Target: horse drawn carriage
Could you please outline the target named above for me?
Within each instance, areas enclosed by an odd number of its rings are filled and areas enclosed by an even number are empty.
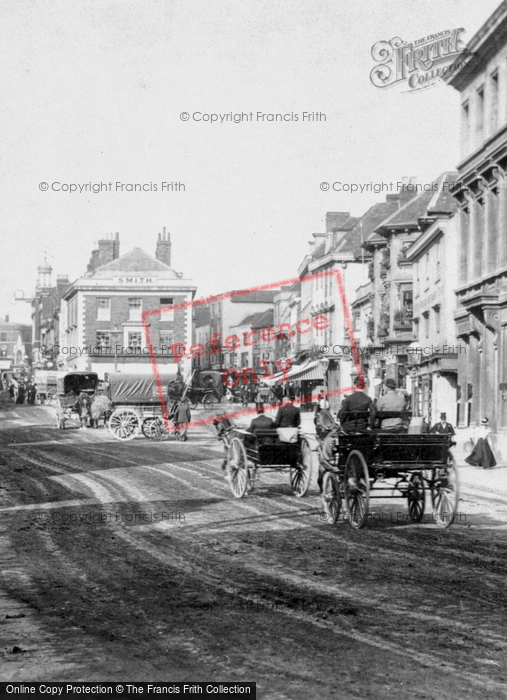
[[[295,442],[284,442],[276,429],[257,430],[255,434],[232,425],[228,419],[217,418],[214,425],[226,451],[225,465],[232,494],[237,498],[241,498],[253,489],[261,469],[273,471],[288,471],[293,494],[298,497],[305,496],[310,483],[312,470],[312,455],[308,440],[298,429],[295,435]]]
[[[415,523],[422,521],[425,513],[426,493],[430,494],[433,511],[431,521],[441,527],[449,527],[454,520],[459,498],[459,490],[457,469],[451,450],[453,444],[451,436],[439,434],[414,434],[381,430],[343,433],[336,424],[327,430],[317,432],[319,439],[319,471],[323,472],[322,488],[324,508],[329,522],[335,524],[339,518],[343,502],[350,525],[355,528],[363,527],[369,516],[369,505],[372,498],[402,498],[407,501],[408,509],[407,519]],[[377,420],[399,416],[399,413],[377,413]],[[397,521],[405,519],[398,514]]]
[[[53,397],[53,404],[56,410],[56,426],[60,429],[65,429],[66,422],[75,416],[76,420],[80,417],[78,405],[78,401],[80,394],[84,392],[91,398],[95,393],[98,383],[98,377],[96,373],[90,372],[71,372],[57,377],[57,383],[56,392]]]

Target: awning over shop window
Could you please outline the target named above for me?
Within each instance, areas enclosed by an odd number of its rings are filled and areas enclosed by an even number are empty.
[[[0,360],[0,371],[5,370],[10,370],[12,366],[12,360]]]
[[[324,375],[322,366],[319,361],[308,361],[299,365],[292,365],[290,369],[287,373],[280,372],[268,378],[262,378],[263,382],[269,385],[276,383],[278,381],[294,379],[299,381],[324,380]]]

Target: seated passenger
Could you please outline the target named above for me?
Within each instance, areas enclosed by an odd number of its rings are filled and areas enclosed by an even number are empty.
[[[406,408],[406,401],[405,397],[396,391],[396,382],[390,378],[385,381],[386,393],[377,400],[377,412],[403,412]],[[381,420],[381,429],[397,432],[406,432],[408,428],[401,415],[398,417],[385,418]]]
[[[274,429],[275,425],[273,420],[268,416],[264,414],[264,405],[262,402],[257,404],[257,417],[252,420],[250,425],[248,431],[254,434],[258,431]]]
[[[287,395],[283,399],[283,405],[278,410],[275,422],[275,427],[278,428],[294,427],[295,428],[300,426],[301,419],[299,407],[293,405],[292,401]]]
[[[338,415],[342,429],[346,432],[363,432],[373,427],[375,415],[375,408],[372,399],[363,392],[364,381],[357,375],[354,379],[354,393],[343,400]]]

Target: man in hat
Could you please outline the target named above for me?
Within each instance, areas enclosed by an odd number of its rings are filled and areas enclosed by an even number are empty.
[[[275,422],[275,428],[298,427],[300,426],[301,419],[300,414],[300,409],[296,406],[294,406],[291,400],[287,395],[283,399],[283,404],[278,410]]]
[[[264,405],[261,401],[257,405],[257,417],[252,420],[250,425],[248,431],[254,434],[259,430],[269,430],[274,428],[274,423],[273,419],[268,416],[264,413]]]
[[[452,425],[446,421],[446,412],[442,412],[440,415],[440,422],[436,423],[431,429],[430,433],[443,434],[454,435],[455,433],[454,429]]]
[[[375,409],[372,399],[363,392],[364,382],[359,376],[354,376],[354,393],[343,400],[338,414],[342,429],[346,432],[362,432],[373,426],[375,415]]]
[[[389,377],[385,382],[386,393],[378,399],[377,406],[378,413],[387,412],[401,412],[405,410],[406,402],[405,397],[396,391],[396,382]],[[382,418],[381,422],[381,429],[399,432],[406,431],[407,427],[404,423],[402,416],[397,417]]]

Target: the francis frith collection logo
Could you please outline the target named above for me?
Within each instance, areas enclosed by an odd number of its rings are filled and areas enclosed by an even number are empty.
[[[370,79],[373,85],[378,88],[387,88],[400,83],[406,82],[411,91],[428,87],[460,70],[473,59],[473,54],[465,51],[460,36],[465,31],[462,27],[439,32],[409,43],[398,37],[393,38],[389,41],[378,41],[372,48],[371,53],[373,58],[377,63],[370,73]]]

